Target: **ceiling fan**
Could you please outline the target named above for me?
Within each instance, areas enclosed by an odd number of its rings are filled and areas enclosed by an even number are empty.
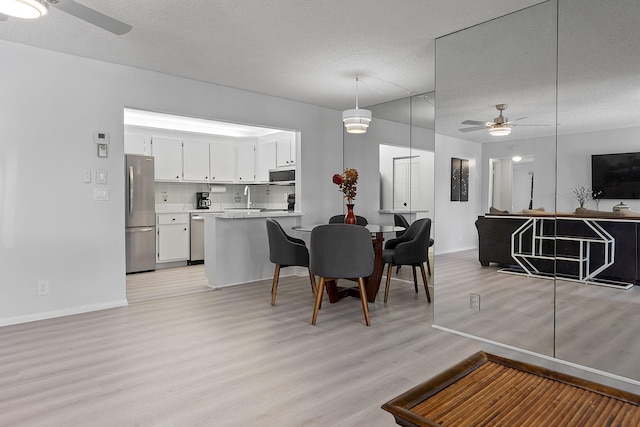
[[[62,11],[97,26],[117,35],[123,35],[131,30],[132,26],[122,22],[88,7],[78,3],[73,0],[0,0],[0,21],[4,21],[10,16],[14,17],[31,19],[40,17],[46,14],[48,9],[49,5],[53,6]]]
[[[550,125],[538,124],[515,124],[514,122],[525,119],[527,117],[521,117],[510,121],[505,117],[503,115],[503,111],[507,109],[507,104],[497,104],[496,108],[499,112],[499,116],[495,118],[493,122],[489,122],[470,120],[465,120],[460,124],[467,125],[474,125],[476,126],[465,128],[460,128],[459,132],[470,132],[479,130],[488,129],[490,134],[494,136],[505,136],[510,134],[512,126],[548,126]]]

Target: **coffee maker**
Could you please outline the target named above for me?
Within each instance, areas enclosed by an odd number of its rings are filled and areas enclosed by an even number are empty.
[[[295,193],[292,193],[287,196],[288,210],[289,211],[294,211],[295,199]]]
[[[211,201],[209,198],[209,192],[198,192],[196,193],[197,197],[197,203],[196,205],[197,209],[208,209],[211,205]]]

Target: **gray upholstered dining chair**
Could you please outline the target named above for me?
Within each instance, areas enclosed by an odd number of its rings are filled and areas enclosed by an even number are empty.
[[[329,224],[315,227],[311,232],[310,249],[310,268],[312,272],[320,277],[318,285],[311,324],[315,326],[325,287],[327,281],[343,278],[357,278],[361,301],[366,325],[370,325],[367,296],[364,279],[372,274],[374,266],[374,254],[370,232],[364,227],[346,224]]]
[[[286,234],[279,223],[275,220],[271,218],[267,218],[266,223],[269,245],[269,253],[270,261],[275,264],[274,274],[271,292],[271,305],[275,304],[280,271],[281,267],[300,266],[309,268],[309,252],[304,241],[293,237]],[[314,296],[317,291],[316,288],[315,278],[309,269],[309,275],[312,289]]]
[[[405,228],[405,230],[396,232],[396,238],[402,236],[410,226],[406,218],[402,215],[395,213],[394,216],[394,224],[397,226],[401,226]],[[426,260],[429,277],[432,275],[429,258],[428,255]],[[434,239],[430,237],[428,246],[431,247],[434,245]],[[400,269],[400,264],[397,267],[396,274]]]
[[[399,237],[386,242],[383,252],[383,263],[388,265],[384,302],[387,303],[393,266],[406,265],[412,266],[415,291],[418,293],[416,272],[415,268],[419,266],[421,271],[424,286],[428,302],[431,302],[428,286],[428,281],[424,267],[424,262],[428,260],[428,245],[430,237],[431,219],[425,218],[416,221]]]
[[[335,224],[344,223],[345,215],[333,215],[329,220],[329,224]],[[368,222],[366,218],[362,216],[356,215],[356,225],[367,226]]]

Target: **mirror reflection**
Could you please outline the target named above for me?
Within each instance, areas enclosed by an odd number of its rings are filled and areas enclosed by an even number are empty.
[[[535,182],[534,165],[534,156],[523,156],[516,155],[512,157],[502,158],[492,158],[489,162],[489,202],[490,206],[503,212],[519,212],[533,209],[534,186]]]
[[[433,180],[434,152],[408,147],[380,144],[379,148],[380,194],[380,209],[404,213],[419,212],[424,213],[433,212]]]
[[[561,0],[547,2],[443,38],[437,41],[436,188],[445,187],[436,197],[439,232],[452,228],[445,236],[447,240],[462,239],[474,222],[477,249],[465,251],[460,243],[436,258],[435,325],[546,355],[630,379],[640,380],[640,346],[637,342],[640,271],[639,247],[640,204],[636,190],[640,127],[640,107],[636,91],[640,58],[638,51],[640,4],[630,0],[612,3]],[[481,189],[481,200],[465,209],[449,199],[446,160],[466,156],[478,162],[471,170],[471,194]],[[499,114],[481,114],[505,102],[504,122],[511,120],[509,134],[498,137],[489,132],[500,124]],[[515,170],[512,157],[532,158]],[[482,45],[509,55],[485,55]],[[442,225],[454,215],[457,222]]]
[[[435,264],[435,325],[552,357],[554,350],[554,280],[527,273],[523,265],[531,271],[554,272],[554,234],[545,237],[542,254],[527,252],[531,246],[532,230],[540,228],[553,231],[555,204],[555,159],[556,2],[547,2],[439,39],[436,43],[436,218],[438,225],[435,238],[445,249],[438,252]],[[453,197],[454,159],[467,159],[469,166],[468,197],[464,201]],[[511,236],[519,229],[524,230],[520,246],[515,246]]]
[[[357,168],[360,177],[358,183],[358,199],[354,209],[357,215],[365,216],[370,224],[393,225],[401,219],[395,217],[399,214],[410,224],[419,219],[431,218],[431,237],[436,226],[433,217],[434,195],[434,152],[435,146],[434,119],[434,93],[426,93],[367,107],[372,111],[373,119],[366,134],[354,135],[344,132],[344,168]],[[414,287],[413,268],[404,267],[393,271],[391,282],[406,282],[402,285]],[[425,275],[431,289],[434,240],[427,240],[429,245],[429,260],[426,264]],[[396,233],[385,233],[384,240],[397,237]],[[424,293],[420,292],[415,298],[425,299]],[[421,277],[421,270],[417,269],[417,275]]]
[[[558,118],[557,171],[558,175],[557,204],[559,212],[569,212],[577,216],[572,223],[602,228],[609,243],[602,243],[612,254],[611,264],[589,280],[590,286],[559,279],[557,289],[556,334],[556,357],[629,378],[640,379],[640,345],[636,338],[640,333],[640,325],[637,321],[640,304],[638,243],[638,227],[640,219],[640,202],[636,192],[635,153],[640,152],[640,107],[636,90],[640,69],[640,50],[637,42],[640,38],[640,3],[629,0],[611,3],[590,1],[562,0],[559,7]],[[590,270],[608,264],[601,251],[590,258]],[[579,201],[581,191],[586,198]]]

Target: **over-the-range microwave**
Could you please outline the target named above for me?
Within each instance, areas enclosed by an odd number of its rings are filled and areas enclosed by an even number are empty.
[[[273,169],[269,170],[269,183],[271,184],[286,185],[295,184],[295,168],[280,168],[278,169]]]

